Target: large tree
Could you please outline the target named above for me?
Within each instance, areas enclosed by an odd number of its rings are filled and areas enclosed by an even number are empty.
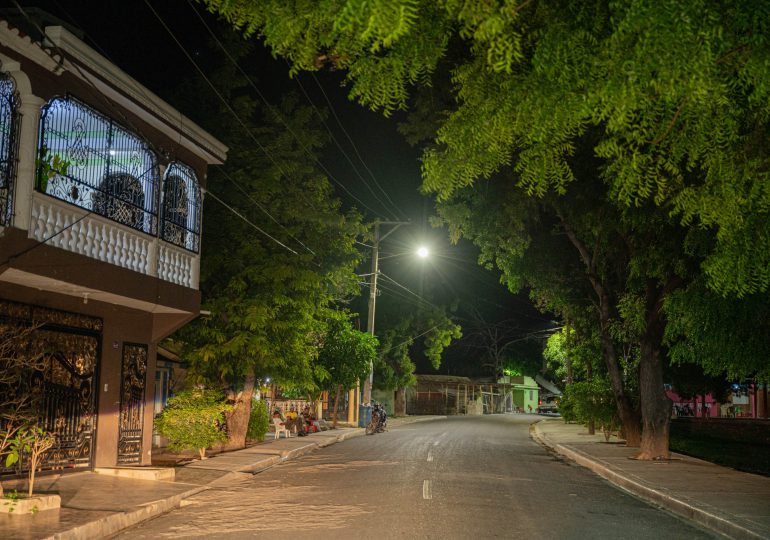
[[[258,33],[275,52],[290,59],[294,71],[332,67],[346,70],[351,98],[388,114],[409,104],[411,86],[428,84],[446,66],[452,86],[451,101],[438,117],[436,135],[423,154],[424,189],[446,202],[458,191],[511,166],[511,188],[517,186],[538,197],[565,193],[584,180],[574,168],[574,153],[590,142],[590,152],[601,161],[594,170],[606,187],[606,196],[631,228],[640,208],[656,216],[645,233],[636,235],[635,256],[639,264],[629,269],[614,299],[601,280],[591,279],[604,334],[620,306],[635,307],[639,325],[626,324],[626,336],[638,330],[642,375],[653,396],[645,426],[651,433],[661,433],[665,401],[660,398],[661,348],[664,300],[686,277],[655,251],[644,255],[643,239],[671,240],[655,234],[653,223],[667,223],[667,217],[708,231],[710,240],[701,262],[710,288],[739,296],[767,290],[770,283],[770,159],[766,145],[770,115],[770,49],[767,45],[770,3],[747,1],[717,4],[704,1],[642,0],[581,2],[416,0],[384,2],[334,1],[319,3],[285,3],[278,0],[205,0],[211,9],[220,13],[248,35]],[[595,270],[593,252],[571,223],[560,220],[588,276]],[[655,458],[664,434],[648,439],[659,441],[642,452]]]
[[[276,106],[257,104],[249,84],[229,65],[215,69],[210,80],[215,81],[222,101],[203,81],[195,80],[180,91],[177,103],[199,122],[229,146],[227,164],[210,172],[205,200],[201,274],[202,308],[210,312],[181,331],[194,376],[223,386],[234,406],[228,417],[229,446],[238,447],[244,444],[255,380],[269,376],[279,383],[305,387],[313,384],[313,364],[335,301],[342,300],[357,292],[357,279],[353,272],[361,256],[355,248],[356,237],[365,231],[357,212],[344,212],[328,180],[315,169],[325,137],[317,122],[317,112],[289,97]],[[242,45],[236,52],[242,62],[248,58],[248,48]]]

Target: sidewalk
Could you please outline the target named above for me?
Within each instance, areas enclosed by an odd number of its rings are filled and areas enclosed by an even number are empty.
[[[122,475],[156,476],[171,475],[168,468],[134,467],[104,469],[99,472],[88,472],[41,476],[36,479],[36,492],[58,493],[61,498],[61,509],[49,510],[32,515],[16,515],[0,514],[0,539],[29,540],[45,539],[78,540],[109,537],[126,528],[171,510],[183,504],[183,500],[207,489],[226,486],[238,479],[245,478],[287,460],[291,460],[318,449],[364,434],[363,428],[339,427],[334,430],[316,433],[303,437],[273,439],[273,433],[268,433],[265,442],[240,450],[218,454],[203,461],[197,460],[174,469],[173,479],[163,480],[130,478]],[[396,428],[404,424],[445,417],[427,417],[422,416],[388,419],[389,428]],[[13,487],[13,482],[3,482],[6,490]]]
[[[614,443],[614,438],[607,444],[602,434],[590,436],[584,426],[566,423],[560,419],[546,419],[532,425],[531,433],[537,441],[561,455],[591,470],[614,484],[631,493],[731,538],[755,538],[770,539],[770,478],[745,473],[679,454],[673,454],[670,461],[638,461],[631,459],[636,450]]]

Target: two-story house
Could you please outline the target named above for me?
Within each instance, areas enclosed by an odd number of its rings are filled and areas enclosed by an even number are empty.
[[[44,469],[62,470],[149,463],[151,458],[153,382],[158,342],[200,314],[199,269],[201,237],[202,190],[208,166],[224,162],[226,147],[60,25],[37,29],[44,38],[37,39],[0,19],[0,329],[34,327],[27,346],[31,354],[43,354],[44,368],[19,381],[19,389],[34,394],[43,427],[57,434],[56,448],[45,457]]]

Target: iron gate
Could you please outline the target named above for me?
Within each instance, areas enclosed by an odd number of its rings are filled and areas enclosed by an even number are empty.
[[[147,361],[148,354],[147,345],[137,344],[124,344],[123,348],[122,363],[121,396],[119,422],[118,445],[118,464],[136,464],[141,462],[142,439]]]
[[[37,419],[40,426],[55,435],[55,446],[42,457],[41,470],[57,470],[90,467],[92,463],[97,414],[96,391],[97,372],[99,363],[99,348],[102,320],[87,316],[10,302],[0,301],[0,330],[5,355],[22,355],[26,358],[35,360],[14,371],[13,377],[5,377],[0,388],[0,402],[11,403],[23,396],[30,409],[29,416]],[[4,469],[0,463],[0,473],[12,473],[20,471]],[[5,368],[13,365],[7,356]],[[22,461],[20,470],[24,470],[28,463]]]

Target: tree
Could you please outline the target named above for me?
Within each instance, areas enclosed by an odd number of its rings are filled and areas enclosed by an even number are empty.
[[[25,431],[36,418],[36,396],[19,384],[23,381],[29,380],[34,373],[45,369],[44,351],[38,347],[34,348],[30,346],[31,338],[41,325],[23,326],[2,322],[0,326],[0,463],[7,468],[17,461],[19,456],[12,457],[12,448],[15,440],[21,431]],[[2,483],[0,485],[0,498],[3,494]]]
[[[354,329],[349,319],[345,314],[340,313],[338,317],[334,318],[330,322],[319,353],[317,361],[324,369],[329,376],[321,384],[326,389],[335,393],[333,419],[333,424],[336,428],[339,397],[341,390],[354,387],[358,381],[367,377],[377,354],[377,338],[369,334]]]
[[[255,380],[269,376],[282,385],[305,388],[313,384],[313,360],[317,354],[333,302],[344,299],[358,292],[354,269],[361,256],[355,248],[356,237],[365,231],[359,214],[353,210],[344,214],[328,180],[316,171],[317,157],[325,140],[313,109],[299,106],[291,95],[275,106],[259,106],[252,97],[250,85],[230,65],[212,68],[212,78],[227,103],[222,103],[200,79],[191,82],[179,92],[178,107],[191,111],[191,116],[230,146],[226,166],[210,171],[204,207],[205,233],[203,237],[201,272],[202,307],[212,313],[184,327],[179,338],[187,344],[185,357],[189,359],[193,378],[223,386],[233,407],[228,416],[229,447],[244,447]],[[248,60],[249,47],[242,45],[232,54],[242,61]],[[233,116],[227,107],[232,107],[238,116]]]
[[[277,0],[259,2],[208,0],[206,4],[248,35],[258,33],[275,52],[291,60],[294,71],[319,69],[327,65],[347,70],[351,98],[387,114],[408,105],[412,85],[428,84],[445,66],[452,78],[452,101],[440,115],[436,135],[423,154],[423,188],[444,202],[466,188],[503,171],[510,184],[537,198],[560,195],[601,179],[603,199],[596,210],[610,209],[599,223],[613,224],[611,214],[624,219],[624,229],[592,241],[591,223],[557,214],[555,221],[579,253],[578,263],[595,296],[603,354],[624,426],[629,430],[634,424],[631,401],[623,393],[611,322],[623,320],[624,332],[638,342],[644,428],[641,457],[667,455],[667,403],[662,390],[664,301],[692,277],[691,263],[700,264],[712,289],[741,297],[770,287],[770,192],[767,188],[770,160],[765,146],[770,118],[770,72],[765,68],[770,52],[764,40],[770,24],[770,3],[741,2],[726,4],[643,0],[582,2],[510,2],[401,0],[385,3],[344,2],[287,6]],[[689,257],[683,245],[690,226],[708,234],[704,256]],[[593,155],[592,175],[581,174],[586,162],[575,155]],[[591,247],[614,250],[615,257],[594,253]],[[663,254],[674,245],[677,257],[668,261]],[[621,241],[630,240],[631,253],[623,255]],[[645,240],[654,240],[656,248],[645,254]],[[647,224],[639,234],[634,227]]]
[[[522,375],[534,376],[538,371],[542,362],[542,350],[541,341],[525,329],[521,328],[514,320],[505,320],[494,322],[488,320],[478,308],[472,306],[465,311],[470,314],[470,321],[464,324],[462,344],[467,351],[469,356],[480,357],[482,366],[496,379],[503,375],[504,371],[515,371]]]
[[[424,357],[434,369],[440,368],[443,351],[455,340],[462,336],[461,327],[453,322],[443,309],[433,306],[429,308],[424,306],[416,313],[405,313],[402,308],[383,313],[381,328],[381,346],[374,373],[374,387],[380,390],[395,391],[394,414],[399,415],[406,415],[406,388],[415,384],[416,380],[414,375],[416,366],[411,354],[420,348]]]
[[[549,194],[535,200],[519,189],[511,187],[507,175],[500,173],[485,183],[484,188],[464,189],[437,209],[454,236],[465,235],[481,247],[481,264],[494,264],[502,270],[503,278],[513,291],[527,286],[538,305],[584,327],[592,317],[599,337],[606,371],[612,387],[628,445],[641,446],[639,458],[650,458],[667,455],[669,417],[671,408],[663,390],[663,372],[665,356],[662,333],[665,323],[662,303],[668,294],[685,285],[697,271],[698,256],[685,251],[685,239],[691,231],[671,222],[656,207],[620,208],[606,199],[604,183],[596,179],[594,160],[581,152],[571,165],[581,180],[563,195]],[[628,377],[630,362],[639,375]],[[637,389],[642,389],[640,398],[635,397]],[[638,380],[639,387],[627,383]]]
[[[766,290],[770,284],[770,203],[768,155],[765,145],[770,119],[770,72],[765,68],[770,52],[764,37],[770,33],[770,3],[742,1],[727,4],[670,0],[515,2],[404,0],[364,3],[352,0],[323,3],[286,4],[280,0],[203,0],[206,5],[248,36],[257,33],[274,52],[290,60],[293,72],[331,67],[346,70],[350,98],[389,114],[408,105],[412,86],[429,84],[443,63],[450,68],[454,101],[442,119],[433,145],[423,156],[425,188],[443,198],[511,164],[520,172],[517,182],[531,194],[562,193],[576,178],[568,162],[578,142],[590,128],[602,132],[592,147],[604,163],[601,174],[611,188],[610,197],[628,207],[651,201],[685,222],[716,230],[716,241],[703,265],[712,288],[740,295]]]

